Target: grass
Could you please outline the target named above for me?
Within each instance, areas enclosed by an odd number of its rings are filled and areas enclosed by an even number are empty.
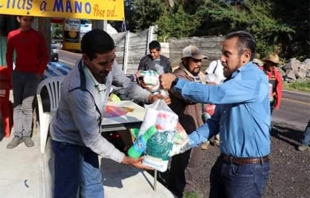
[[[291,83],[284,83],[283,88],[289,90],[297,90],[303,92],[310,93],[310,79],[306,79],[308,80],[297,80]]]
[[[191,192],[193,191],[189,192],[184,192],[183,198],[200,198],[203,196],[201,194],[197,192]]]

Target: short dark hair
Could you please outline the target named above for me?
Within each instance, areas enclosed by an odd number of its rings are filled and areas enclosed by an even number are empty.
[[[30,17],[34,18],[34,16],[22,15],[18,15],[16,16],[20,18],[23,17]]]
[[[32,19],[33,20],[34,20],[34,16],[20,15],[18,15],[17,18],[21,19],[23,17],[31,17]]]
[[[93,29],[85,34],[82,38],[81,45],[81,49],[82,53],[88,56],[91,61],[95,58],[96,58],[97,54],[101,54],[106,53],[111,51],[115,48],[115,44],[111,36],[106,32],[100,29]]]
[[[149,50],[157,49],[155,50],[160,51],[161,50],[161,46],[159,42],[155,40],[149,43]]]
[[[250,50],[251,52],[251,56],[250,60],[252,61],[254,59],[256,50],[256,42],[254,38],[249,32],[243,30],[241,31],[237,31],[229,33],[226,37],[226,39],[230,39],[236,37],[238,38],[238,50],[239,54],[241,54],[246,50]]]

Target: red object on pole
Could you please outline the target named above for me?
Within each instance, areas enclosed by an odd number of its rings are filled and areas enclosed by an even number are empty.
[[[59,24],[63,23],[64,19],[62,18],[51,18],[51,23],[61,23]]]
[[[11,85],[11,78],[10,73],[8,68],[4,66],[0,66],[0,107],[2,115],[2,117],[4,125],[4,129],[5,137],[9,137],[10,135],[11,128],[12,124],[11,122],[12,110],[12,106],[10,101],[9,100],[10,91]]]

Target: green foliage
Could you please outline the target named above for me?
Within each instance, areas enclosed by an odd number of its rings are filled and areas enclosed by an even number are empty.
[[[275,4],[275,8],[273,11],[274,15],[278,20],[283,22],[293,29],[294,29],[295,33],[290,37],[288,39],[284,38],[281,41],[281,46],[283,53],[287,57],[296,57],[300,60],[304,60],[305,58],[309,58],[310,52],[310,13],[309,0],[297,0],[293,1],[289,0],[272,0]]]
[[[262,0],[186,0],[174,0],[174,7],[170,8],[167,1],[155,0],[133,0],[131,5],[134,9],[128,9],[132,11],[131,23],[131,30],[139,31],[146,29],[151,25],[157,24],[159,28],[158,36],[162,40],[174,37],[204,36],[225,35],[230,32],[238,30],[246,30],[253,34],[257,42],[257,58],[263,58],[271,52],[275,52],[285,59],[296,57],[302,60],[310,56],[310,36],[309,4],[309,0],[298,0],[294,1],[288,0],[272,0],[268,1]]]
[[[197,20],[196,21],[195,16],[187,14],[183,9],[183,7],[175,4],[174,8],[169,10],[160,17],[156,23],[160,27],[158,32],[159,38],[161,41],[172,37],[177,38],[186,37],[193,34],[194,31],[196,30],[200,23],[201,22]]]
[[[155,25],[155,23],[165,11],[167,8],[167,4],[162,2],[161,0],[133,0],[132,3],[133,14],[132,15],[132,20],[131,25],[135,27],[134,30],[137,31],[141,31],[145,29],[149,28],[149,26]]]
[[[220,34],[225,35],[231,31],[242,30],[246,30],[252,33],[256,39],[257,43],[257,54],[259,58],[265,57],[268,53],[278,51],[278,46],[281,46],[281,41],[286,38],[286,39],[290,38],[295,31],[287,25],[279,21],[272,16],[271,11],[273,10],[274,4],[269,1],[250,0],[246,1],[242,4],[232,5],[214,0],[206,1],[206,5],[196,13],[202,18],[205,18],[204,25],[197,32],[198,35],[204,35],[205,31],[209,35]]]
[[[183,198],[198,198],[202,197],[200,193],[192,191],[189,192],[187,191],[185,192],[184,193]]]
[[[307,80],[297,80],[291,83],[284,83],[284,88],[290,90],[297,90],[310,93],[310,81],[309,79]]]
[[[62,39],[63,33],[63,29],[62,24],[56,24],[52,23],[51,26],[52,30],[51,35],[51,39]]]

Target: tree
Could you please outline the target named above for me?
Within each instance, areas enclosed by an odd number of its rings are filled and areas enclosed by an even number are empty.
[[[275,7],[274,1],[254,0],[248,0],[241,3],[233,4],[222,1],[214,0],[205,1],[205,6],[201,6],[202,8],[198,10],[197,17],[206,18],[196,33],[198,35],[216,35],[220,34],[225,35],[231,31],[242,30],[246,30],[253,34],[257,42],[257,56],[260,58],[265,57],[268,53],[277,51],[278,52],[283,53],[282,46],[282,40],[291,38],[296,31],[277,18],[272,14]]]
[[[262,58],[271,52],[277,52],[284,58],[298,57],[302,59],[309,57],[310,51],[310,36],[309,28],[310,24],[309,13],[309,0],[297,0],[292,2],[291,0],[272,0],[268,1],[262,0],[170,0],[163,1],[157,0],[132,0],[130,11],[132,15],[129,20],[131,25],[131,30],[140,31],[148,28],[149,26],[157,24],[159,28],[158,35],[160,39],[167,39],[171,37],[205,36],[224,35],[232,31],[239,30],[246,30],[253,34],[257,42],[257,57]],[[174,6],[169,6],[172,1]]]
[[[59,24],[51,23],[51,28],[52,30],[51,35],[51,39],[60,40],[62,39],[63,31],[63,29],[62,24]]]
[[[305,59],[310,57],[310,9],[309,0],[297,0],[293,1],[289,0],[274,0],[275,6],[273,11],[275,18],[282,22],[287,24],[291,28],[294,30],[294,34],[290,35],[289,37],[279,38],[282,47],[283,53],[286,57],[297,57],[301,60]]]
[[[134,26],[134,30],[136,31],[140,31],[149,28],[149,26],[155,25],[157,23],[156,22],[165,11],[167,8],[167,3],[160,0],[133,0],[131,5],[132,5],[133,12],[132,17],[132,26]]]
[[[193,34],[197,28],[200,24],[200,21],[195,19],[194,15],[187,14],[184,10],[182,6],[175,4],[173,8],[168,10],[157,20],[156,24],[160,27],[158,31],[159,39],[159,40],[163,40],[174,37],[174,38],[178,38],[187,37]]]

